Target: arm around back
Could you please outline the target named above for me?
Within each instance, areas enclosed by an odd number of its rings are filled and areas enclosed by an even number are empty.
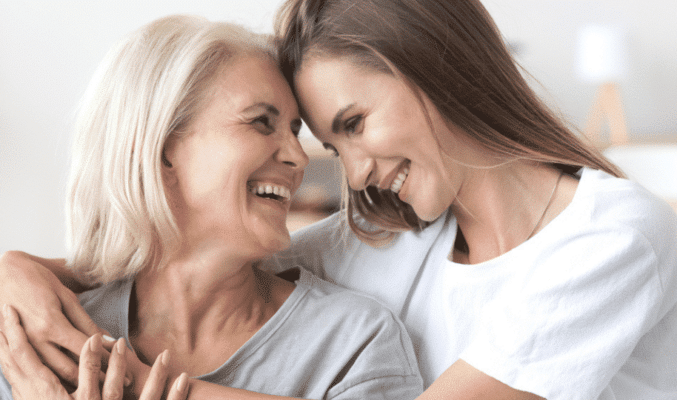
[[[78,371],[75,363],[59,349],[64,348],[78,355],[87,338],[99,332],[98,328],[88,316],[71,290],[62,284],[61,280],[71,284],[73,288],[82,290],[84,287],[67,271],[63,260],[50,260],[36,257],[20,252],[10,251],[0,256],[0,304],[9,304],[17,310],[29,341],[33,344],[37,353],[52,370],[63,379],[73,383],[77,382]]]

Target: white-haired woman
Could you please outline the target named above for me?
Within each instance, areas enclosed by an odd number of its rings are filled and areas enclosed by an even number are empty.
[[[70,252],[67,263],[74,272],[100,287],[81,294],[79,300],[95,323],[114,337],[124,338],[141,361],[148,363],[168,349],[172,359],[166,364],[171,381],[183,371],[196,378],[190,380],[190,398],[242,398],[245,389],[263,394],[327,399],[414,398],[423,388],[410,341],[401,323],[376,302],[322,282],[300,269],[292,281],[258,270],[258,262],[290,244],[286,220],[291,197],[299,187],[308,158],[296,138],[302,123],[290,88],[282,76],[266,38],[229,24],[212,22],[197,17],[173,16],[159,19],[131,34],[108,54],[87,93],[76,132],[68,206]],[[130,393],[139,396],[150,367],[133,362],[127,366],[134,378]],[[72,380],[72,361],[55,349],[35,349],[62,360],[61,377]],[[31,388],[31,376],[11,384]],[[76,354],[82,345],[81,341],[65,347]]]

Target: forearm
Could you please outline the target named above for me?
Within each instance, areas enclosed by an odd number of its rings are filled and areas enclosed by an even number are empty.
[[[227,387],[194,379],[189,379],[190,388],[187,400],[201,400],[210,399],[233,400],[293,400],[296,398],[269,395],[265,394]]]

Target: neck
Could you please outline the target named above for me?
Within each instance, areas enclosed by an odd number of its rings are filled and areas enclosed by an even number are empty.
[[[474,264],[486,261],[504,254],[527,240],[550,222],[569,203],[562,195],[562,185],[557,184],[561,172],[545,165],[522,161],[518,161],[495,168],[480,170],[464,182],[451,209],[458,220],[459,227],[468,245],[467,255],[454,251],[454,259],[459,262]]]
[[[272,317],[293,290],[293,284],[286,285],[255,268],[252,261],[229,257],[220,251],[204,251],[184,253],[167,262],[162,268],[145,270],[136,277],[133,301],[130,305],[130,330],[132,342],[143,361],[150,362],[165,349],[170,349],[176,367],[198,374],[211,371],[224,362]],[[213,357],[213,362],[208,362],[208,357]]]

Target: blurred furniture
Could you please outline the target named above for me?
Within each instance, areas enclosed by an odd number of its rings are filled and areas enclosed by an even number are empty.
[[[303,183],[292,200],[291,208],[287,220],[287,226],[290,232],[320,220],[328,216],[339,209],[341,193],[340,188],[342,176],[341,167],[338,159],[332,156],[330,152],[324,149],[319,141],[309,134],[301,134],[300,141],[302,146],[309,157],[309,163],[305,170]]]
[[[611,25],[589,25],[579,30],[576,63],[577,75],[584,81],[596,85],[597,91],[593,104],[589,112],[587,121],[584,131],[586,136],[595,143],[603,141],[602,134],[606,122],[609,129],[609,137],[613,143],[627,143],[628,139],[620,87],[618,83],[626,77],[628,69],[628,59],[625,32],[618,27]]]
[[[618,85],[613,82],[605,82],[600,85],[598,89],[597,96],[589,113],[584,132],[593,142],[602,142],[602,131],[604,126],[604,122],[608,122],[609,132],[609,136],[614,143],[628,143],[628,138],[625,117],[620,91]]]

